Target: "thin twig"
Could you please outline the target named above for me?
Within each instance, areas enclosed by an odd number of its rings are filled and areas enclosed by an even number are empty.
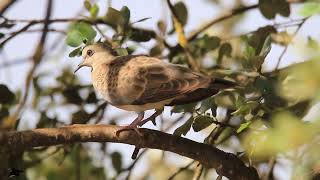
[[[275,70],[276,70],[278,69],[280,64],[283,57],[287,51],[289,46],[289,44],[287,44],[279,57],[276,65]],[[300,23],[295,31],[292,36],[294,38],[300,30],[305,22],[309,19],[308,18],[304,18],[306,19],[303,19],[301,23]]]
[[[185,53],[188,61],[189,66],[195,71],[200,71],[198,61],[196,61],[192,55],[191,51],[189,49],[188,44],[188,40],[186,37],[182,26],[177,13],[175,10],[175,9],[170,0],[167,0],[167,3],[169,8],[171,12],[173,17],[173,21],[176,31],[178,34],[178,41]]]
[[[219,23],[225,20],[248,11],[259,7],[258,3],[253,5],[247,6],[234,9],[228,12],[221,16],[210,21],[198,29],[194,31],[193,32],[188,38],[189,41],[191,41],[195,39],[196,37],[209,28],[215,24]],[[302,3],[303,1],[292,0],[288,0],[287,2],[292,3]]]
[[[196,166],[195,170],[194,175],[192,179],[193,180],[199,180],[202,174],[204,168],[203,167],[200,163]]]
[[[47,11],[45,17],[45,21],[43,27],[43,32],[37,46],[33,56],[33,65],[27,74],[25,87],[24,90],[24,94],[21,99],[16,110],[10,118],[6,123],[5,128],[11,129],[15,127],[17,119],[21,112],[25,104],[29,94],[29,89],[32,79],[34,73],[41,61],[43,56],[43,51],[48,31],[49,27],[49,23],[48,22],[50,18],[52,10],[53,1],[52,0],[48,0],[47,5]]]
[[[168,180],[172,180],[180,173],[186,170],[197,161],[193,161],[189,163],[185,166],[180,168],[173,174],[168,178]]]
[[[12,35],[10,36],[4,40],[0,43],[0,47],[4,46],[5,42],[6,43],[13,38],[21,33],[26,31],[27,30],[36,23],[33,22],[29,22],[28,24],[23,27],[19,30],[10,34]]]

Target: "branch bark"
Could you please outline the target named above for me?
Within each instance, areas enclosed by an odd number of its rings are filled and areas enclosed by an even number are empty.
[[[59,128],[48,128],[23,131],[18,131],[4,132],[0,137],[0,142],[1,146],[6,146],[9,150],[20,149],[30,149],[34,147],[76,143],[79,142],[109,142],[129,144],[137,147],[157,149],[173,152],[193,159],[210,168],[215,168],[218,174],[234,180],[254,180],[259,179],[257,171],[252,167],[247,167],[236,155],[222,151],[212,146],[162,132],[143,128],[139,129],[142,135],[141,137],[134,131],[128,131],[122,132],[117,137],[115,131],[119,130],[120,126],[104,125],[73,125]]]

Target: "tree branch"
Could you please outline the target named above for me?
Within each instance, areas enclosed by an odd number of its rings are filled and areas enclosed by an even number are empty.
[[[47,3],[47,9],[43,26],[42,34],[34,52],[33,57],[33,65],[29,71],[28,72],[26,79],[25,90],[24,94],[21,99],[16,110],[13,114],[8,120],[5,125],[5,128],[10,129],[14,128],[16,124],[17,119],[21,112],[26,102],[29,95],[29,89],[33,76],[33,75],[41,61],[43,56],[44,47],[48,32],[49,26],[49,22],[48,24],[51,14],[52,14],[53,0],[48,0]],[[31,22],[29,25],[32,26]]]
[[[259,179],[257,171],[252,167],[247,167],[236,155],[222,151],[212,146],[162,132],[143,128],[139,129],[142,135],[141,137],[134,131],[127,131],[121,132],[119,136],[116,136],[116,131],[120,129],[120,126],[104,125],[74,125],[58,128],[47,128],[24,131],[18,131],[4,132],[0,137],[0,144],[9,148],[9,150],[20,149],[30,149],[34,147],[76,143],[81,142],[109,142],[129,144],[137,147],[157,149],[173,152],[193,159],[210,168],[215,168],[218,174],[234,180],[254,180]]]
[[[259,4],[255,4],[253,5],[247,6],[234,9],[226,13],[221,16],[214,19],[213,19],[196,30],[188,37],[188,41],[192,41],[193,40],[200,34],[215,24],[219,23],[225,20],[233,17],[237,15],[241,14],[250,10],[255,9],[259,7]],[[301,3],[305,1],[303,0],[287,0],[287,2],[292,3]]]

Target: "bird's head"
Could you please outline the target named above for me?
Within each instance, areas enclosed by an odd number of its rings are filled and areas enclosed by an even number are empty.
[[[94,43],[96,44],[89,45],[85,47],[82,51],[83,62],[79,64],[77,68],[74,72],[76,72],[81,68],[86,66],[89,67],[93,68],[102,64],[105,63],[111,62],[117,55],[117,54],[112,48],[107,45],[103,43]]]

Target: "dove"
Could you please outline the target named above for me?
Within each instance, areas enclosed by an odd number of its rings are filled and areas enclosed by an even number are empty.
[[[134,55],[118,56],[115,50],[102,42],[85,46],[82,52],[83,62],[79,64],[75,72],[81,68],[86,66],[91,68],[91,76],[94,89],[110,104],[118,108],[128,111],[133,111],[138,114],[137,118],[129,125],[123,127],[115,133],[119,134],[123,130],[134,130],[139,133],[138,128],[150,120],[155,124],[155,118],[162,113],[164,106],[171,106],[185,104],[199,101],[216,94],[221,90],[236,86],[235,82],[217,78],[210,77],[180,65],[169,63],[163,60],[145,55]],[[155,108],[155,113],[148,118],[144,119],[144,112]]]

